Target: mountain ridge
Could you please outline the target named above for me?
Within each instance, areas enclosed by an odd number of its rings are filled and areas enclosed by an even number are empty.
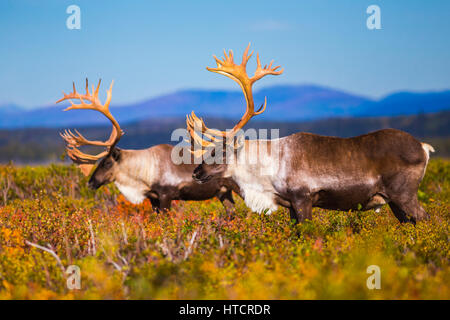
[[[417,93],[413,92],[397,92],[386,96],[378,100],[374,100],[367,97],[328,87],[311,84],[301,85],[279,85],[267,87],[257,90],[254,94],[255,105],[261,104],[267,96],[268,104],[266,112],[257,118],[258,120],[277,121],[309,121],[328,118],[343,117],[390,116],[436,112],[450,109],[450,90]],[[139,102],[121,105],[111,106],[112,112],[121,124],[147,119],[154,119],[168,117],[183,117],[194,109],[198,116],[205,117],[236,119],[241,117],[245,103],[242,92],[234,90],[218,90],[186,89],[158,96]],[[0,128],[5,129],[45,127],[53,128],[58,127],[100,125],[108,122],[101,114],[90,111],[81,110],[67,113],[61,112],[67,105],[50,106],[34,109],[13,108],[10,103],[8,108],[0,108]]]

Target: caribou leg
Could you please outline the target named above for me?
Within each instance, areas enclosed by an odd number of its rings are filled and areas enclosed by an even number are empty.
[[[172,199],[165,195],[161,195],[163,196],[160,196],[160,204],[159,209],[162,211],[169,211],[171,207],[171,203]]]
[[[150,200],[153,210],[157,213],[161,212],[160,211],[160,203],[159,199],[155,198],[148,197]]]
[[[411,223],[415,223],[414,220],[410,219],[407,215],[406,212],[401,209],[400,208],[400,207],[393,202],[389,202],[389,205],[396,218],[402,223],[410,222]]]
[[[227,191],[218,195],[218,197],[225,209],[226,213],[227,219],[231,219],[230,220],[234,218],[234,212],[235,214],[234,208],[234,204],[235,204],[234,200],[232,196],[232,190],[227,190]]]
[[[298,222],[298,217],[296,212],[294,208],[291,205],[289,208],[290,215],[290,219],[293,220],[295,220],[295,223],[298,224],[299,220]]]
[[[171,206],[171,200],[169,197],[165,196],[161,196],[160,198],[155,198],[149,197],[150,201],[152,205],[153,210],[157,213],[159,213],[163,211],[167,211],[170,210]]]
[[[389,204],[394,214],[400,222],[410,222],[414,224],[418,221],[424,220],[429,218],[429,215],[422,207],[419,202],[416,195],[414,195],[405,200],[401,199],[392,200]]]
[[[429,218],[428,213],[423,209],[418,200],[417,196],[417,192],[421,179],[420,175],[424,172],[421,166],[419,169],[415,168],[411,169],[392,178],[387,188],[386,192],[388,196],[390,206],[394,214],[400,222],[410,222],[414,224],[418,221]]]
[[[290,213],[291,219],[295,219],[296,223],[298,223],[302,222],[307,219],[312,220],[312,201],[310,197],[304,196],[305,197],[298,198],[292,201],[291,202]]]

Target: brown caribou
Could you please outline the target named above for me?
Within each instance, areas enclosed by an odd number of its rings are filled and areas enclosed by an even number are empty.
[[[237,185],[229,178],[220,179],[201,185],[193,181],[192,172],[195,168],[196,164],[174,164],[171,158],[173,146],[165,144],[155,146],[141,150],[126,150],[115,147],[124,133],[110,111],[109,107],[113,83],[107,92],[107,97],[104,105],[100,101],[98,95],[101,81],[99,81],[98,86],[90,92],[87,78],[86,80],[86,94],[77,93],[74,83],[72,93],[68,94],[63,93],[63,98],[59,99],[56,103],[68,100],[72,104],[63,111],[78,109],[87,109],[99,111],[110,120],[113,126],[109,139],[105,141],[92,141],[87,139],[75,129],[75,134],[68,130],[61,134],[66,143],[66,152],[73,162],[78,164],[84,175],[88,176],[99,159],[100,161],[89,180],[89,187],[97,189],[106,184],[114,182],[117,187],[127,200],[135,204],[141,203],[145,198],[149,198],[153,207],[157,211],[170,209],[172,200],[203,200],[218,197],[229,215],[232,211],[234,203],[232,196],[232,191],[239,193]],[[93,155],[81,152],[78,148],[86,145],[106,147],[106,151]],[[80,104],[73,104],[72,99],[80,100]]]
[[[430,152],[434,152],[433,147],[417,140],[408,133],[393,129],[386,129],[351,138],[328,137],[303,132],[273,140],[246,140],[236,143],[237,134],[252,117],[263,112],[266,106],[266,101],[260,110],[255,111],[252,90],[253,83],[268,74],[279,75],[284,70],[276,71],[279,67],[272,68],[272,63],[267,67],[262,68],[258,56],[256,73],[250,79],[246,72],[246,65],[250,57],[247,46],[240,65],[234,64],[232,51],[221,60],[214,56],[218,67],[206,69],[226,76],[239,83],[246,100],[246,112],[237,125],[231,130],[225,132],[207,128],[202,119],[197,118],[193,111],[187,118],[187,128],[192,138],[195,152],[199,155],[204,155],[204,161],[194,170],[193,178],[201,183],[207,183],[215,179],[232,178],[240,187],[241,195],[252,210],[258,212],[270,212],[277,209],[279,205],[289,208],[291,218],[298,223],[312,218],[312,207],[317,207],[335,210],[361,210],[378,209],[387,202],[399,222],[414,222],[427,218],[428,214],[420,205],[417,196],[418,188],[425,172]],[[208,161],[212,156],[221,160],[216,162]],[[214,151],[208,155],[209,149]]]

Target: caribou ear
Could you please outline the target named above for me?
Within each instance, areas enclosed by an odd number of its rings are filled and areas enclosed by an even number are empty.
[[[121,157],[121,149],[116,147],[113,147],[115,148],[111,151],[111,155],[116,162],[119,162]]]

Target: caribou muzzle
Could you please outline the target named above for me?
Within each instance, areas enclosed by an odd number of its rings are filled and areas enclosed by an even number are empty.
[[[104,183],[104,182],[98,180],[93,177],[89,180],[88,185],[88,187],[93,190],[96,190],[100,188]]]

